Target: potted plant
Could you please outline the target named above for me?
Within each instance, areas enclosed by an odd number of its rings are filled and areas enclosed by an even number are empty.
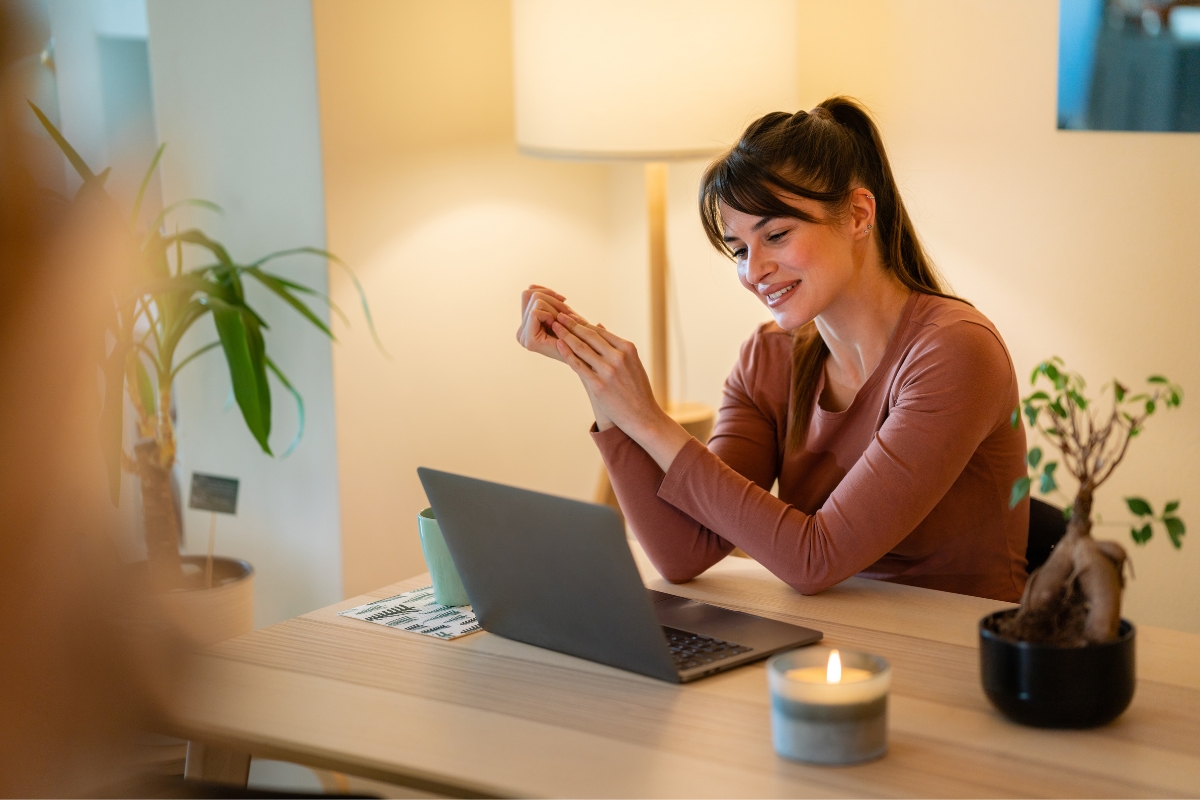
[[[341,260],[324,250],[307,246],[271,253],[248,264],[235,261],[225,247],[195,227],[169,234],[164,229],[168,216],[187,204],[221,211],[213,203],[189,198],[167,206],[143,231],[138,226],[143,198],[166,145],[160,146],[142,180],[131,211],[125,216],[103,187],[110,170],[95,174],[36,104],[29,105],[83,182],[74,199],[98,204],[109,219],[125,233],[126,249],[134,263],[130,284],[115,291],[102,362],[104,382],[100,432],[112,501],[118,504],[123,471],[137,475],[140,484],[149,580],[153,591],[171,599],[167,607],[184,607],[193,616],[249,620],[249,609],[231,610],[228,604],[252,602],[251,569],[245,562],[222,558],[215,568],[215,586],[204,586],[202,569],[183,569],[187,557],[180,557],[181,519],[170,477],[177,457],[172,393],[174,378],[186,366],[210,351],[222,351],[230,372],[233,393],[247,427],[264,452],[272,454],[269,441],[272,413],[268,372],[292,395],[299,409],[299,428],[285,455],[295,447],[303,433],[304,409],[301,395],[270,356],[263,332],[269,325],[250,304],[244,284],[252,280],[273,293],[332,341],[333,333],[305,301],[306,297],[321,301],[346,318],[325,294],[265,269],[269,261],[301,254],[317,255],[346,269],[358,290],[368,324],[379,345],[361,285]],[[185,354],[178,351],[185,334],[206,315],[212,316],[218,339]],[[132,408],[137,434],[131,453],[124,449],[124,420],[127,401]],[[213,639],[212,626],[203,620],[184,620],[203,639]],[[201,252],[201,266],[185,267],[185,251]]]
[[[1066,532],[1043,565],[1031,572],[1019,608],[997,612],[982,619],[979,627],[982,676],[986,693],[996,707],[1016,722],[1047,727],[1091,727],[1112,721],[1127,707],[1134,693],[1134,626],[1119,616],[1127,556],[1120,543],[1092,538],[1095,491],[1110,478],[1150,416],[1160,409],[1179,407],[1183,391],[1163,376],[1149,377],[1146,391],[1135,393],[1117,380],[1101,389],[1102,394],[1111,392],[1110,404],[1102,411],[1084,395],[1085,380],[1066,370],[1061,359],[1053,358],[1036,366],[1030,382],[1046,386],[1024,398],[1013,414],[1012,425],[1017,426],[1023,413],[1035,438],[1026,460],[1031,472],[1014,482],[1009,507],[1018,505],[1036,480],[1043,495],[1057,490],[1056,470],[1060,465],[1078,482],[1077,494],[1065,510]],[[1177,516],[1179,500],[1170,501],[1158,516],[1145,499],[1128,496],[1125,503],[1137,519],[1130,532],[1136,544],[1149,542],[1155,525],[1162,525],[1175,548],[1181,547],[1186,524]],[[1060,461],[1046,460],[1040,443],[1047,443],[1060,453]]]

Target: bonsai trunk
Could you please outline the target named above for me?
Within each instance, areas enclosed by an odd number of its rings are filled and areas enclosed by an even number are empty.
[[[180,532],[170,480],[170,468],[163,466],[160,446],[153,438],[139,440],[134,446],[137,472],[140,481],[147,552],[152,585],[155,591],[167,591],[181,585],[182,569],[179,551]]]
[[[1122,547],[1114,542],[1098,542],[1090,536],[1094,486],[1085,482],[1076,497],[1067,531],[1044,565],[1029,576],[1019,612],[1002,623],[998,632],[1009,637],[1026,641],[1073,646],[1111,641],[1117,638],[1120,621],[1120,604],[1126,555]]]

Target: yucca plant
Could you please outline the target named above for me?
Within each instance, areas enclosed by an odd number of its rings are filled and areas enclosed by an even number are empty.
[[[103,364],[104,392],[101,419],[103,448],[112,501],[119,503],[122,472],[137,474],[141,488],[147,552],[153,586],[163,591],[181,584],[180,531],[169,477],[177,456],[171,395],[174,379],[184,367],[209,351],[220,349],[228,365],[234,396],[248,429],[264,452],[272,454],[269,442],[272,412],[269,371],[297,402],[300,424],[288,452],[299,442],[305,422],[302,397],[268,353],[263,332],[269,325],[248,302],[244,282],[253,280],[273,293],[332,341],[334,334],[302,297],[324,302],[345,321],[345,316],[326,294],[264,269],[270,261],[305,254],[319,256],[346,269],[358,291],[367,323],[381,350],[363,290],[351,271],[332,253],[309,246],[273,252],[250,263],[236,262],[225,247],[196,228],[168,233],[163,230],[171,213],[187,205],[220,211],[213,203],[190,198],[167,206],[145,229],[139,229],[142,202],[166,145],[155,153],[127,217],[103,188],[110,170],[95,174],[36,104],[29,105],[83,182],[73,201],[98,203],[129,237],[127,250],[135,260],[132,288],[114,295]],[[181,356],[179,348],[187,331],[211,313],[218,339]],[[124,450],[124,405],[127,399],[136,414],[137,436],[132,455]],[[185,268],[185,250],[200,252],[202,265]]]
[[[1111,392],[1111,401],[1104,410],[1084,395],[1086,384],[1081,376],[1067,370],[1058,357],[1040,363],[1031,374],[1031,382],[1038,390],[1023,398],[1011,419],[1015,428],[1024,414],[1035,441],[1026,458],[1030,473],[1014,482],[1009,507],[1015,507],[1036,485],[1044,495],[1058,491],[1056,471],[1060,464],[1078,483],[1077,493],[1064,512],[1068,519],[1066,534],[1045,563],[1030,575],[1018,613],[1005,621],[1000,632],[1014,639],[1074,646],[1117,639],[1127,553],[1118,542],[1092,538],[1094,494],[1113,474],[1149,418],[1159,410],[1177,408],[1182,401],[1182,388],[1160,375],[1148,377],[1146,390],[1136,393],[1116,379],[1101,389],[1102,393]],[[1139,497],[1126,497],[1126,505],[1138,520],[1130,529],[1132,540],[1141,546],[1151,539],[1154,523],[1162,525],[1175,548],[1180,548],[1187,527],[1178,515],[1179,499],[1166,503],[1162,515],[1155,515],[1149,502]],[[1048,459],[1042,447],[1043,443],[1059,451],[1059,460]]]

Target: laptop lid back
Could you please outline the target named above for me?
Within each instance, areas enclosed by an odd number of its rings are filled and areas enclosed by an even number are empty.
[[[609,507],[581,502],[421,467],[417,471],[479,622],[485,630],[512,639],[670,681],[679,680],[651,603],[627,544],[619,516]]]

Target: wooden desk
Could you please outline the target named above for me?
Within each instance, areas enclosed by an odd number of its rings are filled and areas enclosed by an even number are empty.
[[[178,735],[208,744],[210,767],[243,753],[293,761],[451,795],[659,797],[810,796],[1195,796],[1200,790],[1200,636],[1144,627],[1138,630],[1138,689],[1131,708],[1112,725],[1093,731],[1043,731],[1010,724],[991,709],[979,685],[976,620],[1002,603],[854,578],[816,597],[801,597],[752,561],[728,558],[704,576],[681,587],[664,583],[636,550],[648,586],[821,629],[828,645],[880,653],[893,663],[889,754],[873,764],[835,768],[800,765],[778,758],[771,747],[767,680],[762,662],[681,687],[480,633],[447,642],[335,616],[335,612],[428,583],[423,575],[218,645],[197,658],[189,690],[177,706]]]

